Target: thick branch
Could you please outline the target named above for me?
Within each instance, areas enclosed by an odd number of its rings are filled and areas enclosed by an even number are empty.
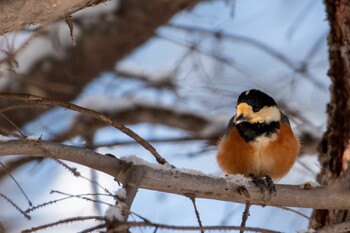
[[[73,1],[69,0],[60,1],[52,0],[37,1],[33,0],[13,0],[11,1],[1,1],[0,6],[0,22],[2,22],[0,25],[0,35],[1,35],[7,32],[21,30],[25,25],[36,24],[47,24],[58,20],[64,17],[77,11],[85,8],[95,3],[97,4],[103,1],[98,0],[94,1],[76,0]]]
[[[140,188],[142,188],[183,195],[191,194],[198,198],[203,198],[243,203],[247,200],[237,192],[238,185],[236,184],[227,182],[224,178],[202,174],[193,174],[166,166],[153,164],[152,166],[142,165],[134,165],[119,159],[99,154],[89,150],[43,141],[21,140],[14,140],[0,143],[0,155],[9,155],[17,154],[41,157],[49,157],[57,159],[62,159],[81,164],[108,174],[114,177],[121,182],[125,182],[127,170],[131,168],[145,170],[145,174],[140,184]],[[319,187],[307,190],[303,189],[298,186],[286,185],[276,185],[278,194],[265,203],[261,201],[261,195],[253,184],[249,184],[247,188],[250,194],[252,204],[258,205],[287,206],[323,209],[350,209],[350,203],[348,199],[350,192],[349,190],[337,190],[335,192],[333,187],[327,188]]]

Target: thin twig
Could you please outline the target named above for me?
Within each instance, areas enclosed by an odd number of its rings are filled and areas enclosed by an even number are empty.
[[[27,164],[34,161],[41,161],[42,159],[43,158],[33,157],[20,157],[15,159],[14,159],[7,162],[6,163],[5,165],[9,173],[10,173]],[[0,172],[0,180],[4,178],[6,174],[9,174],[6,172]]]
[[[161,229],[177,230],[182,231],[191,231],[202,230],[215,231],[213,230],[222,231],[237,230],[241,230],[242,228],[238,226],[221,226],[223,225],[215,226],[205,226],[201,227],[195,226],[178,226],[161,224],[142,222],[128,222],[124,223],[121,223],[112,230],[114,230],[118,231],[119,230],[127,229],[133,227],[153,227]],[[245,227],[244,230],[250,232],[271,233],[280,233],[277,231],[269,230],[260,228],[250,227]]]
[[[32,203],[29,198],[26,194],[21,186],[17,181],[12,175],[10,172],[2,162],[0,162],[0,164],[4,171],[8,174],[18,187],[25,198],[28,202],[29,206],[32,206]]]
[[[160,139],[158,138],[153,138],[147,139],[148,142],[155,143],[170,143],[168,142],[174,143],[178,143],[196,141],[204,141],[209,139],[199,136],[191,136],[189,137],[185,136],[185,137],[165,138]],[[101,147],[110,147],[124,145],[128,145],[136,143],[138,143],[134,141],[129,140],[127,141],[117,141],[106,143],[102,143],[94,145],[93,148],[94,149]]]
[[[40,204],[27,209],[27,210],[24,212],[29,213],[36,210],[37,209],[42,208],[40,207],[45,207],[45,206],[53,204],[57,202],[65,200],[70,198],[72,197],[63,197],[65,198],[61,198],[59,199],[53,200],[46,202]]]
[[[43,225],[29,229],[23,230],[22,233],[29,233],[37,231],[56,226],[63,224],[75,222],[79,221],[92,220],[103,221],[105,220],[104,217],[98,216],[85,216],[83,217],[76,217],[64,219],[59,221]]]
[[[65,163],[64,162],[57,159],[52,159],[55,161],[71,172],[74,176],[79,177],[86,180],[92,184],[95,184],[103,190],[108,194],[111,196],[113,196],[113,195],[108,189],[104,187],[96,181],[94,180],[92,180],[82,175],[81,174],[77,169],[78,168],[73,168],[69,166]]]
[[[23,216],[29,220],[32,218],[16,204],[10,199],[5,195],[1,193],[0,192],[0,197],[1,197],[11,204],[14,208],[20,212]]]
[[[305,18],[309,12],[312,8],[314,4],[318,2],[316,1],[308,1],[310,2],[305,1],[306,3],[306,4],[302,10],[298,13],[289,27],[286,34],[288,39],[291,39],[299,25],[302,23],[300,22],[305,22]]]
[[[232,59],[227,58],[225,57],[219,56],[208,51],[198,45],[193,45],[189,44],[189,43],[174,39],[173,37],[167,36],[159,33],[154,35],[158,36],[157,37],[168,41],[178,45],[187,47],[191,50],[196,51],[204,55],[220,62],[226,65],[230,66],[234,68],[238,71],[245,75],[249,76],[249,73],[247,72],[245,67],[243,67],[243,65],[237,63]]]
[[[65,195],[66,197],[45,202],[33,207],[26,210],[25,212],[28,213],[40,208],[44,207],[48,205],[54,204],[58,202],[73,198],[78,198],[89,201],[95,201],[95,200],[83,197],[86,196],[96,196],[98,195],[109,196],[111,195],[95,193],[93,194],[84,194],[74,195],[68,194],[58,191],[52,190],[50,193],[50,194],[55,193],[62,194],[60,195]],[[101,203],[111,206],[109,203],[103,202],[101,200]]]
[[[26,104],[18,104],[16,105],[7,106],[5,107],[0,109],[0,113],[2,113],[15,110],[20,109],[27,109],[25,108],[33,109],[37,109],[39,108],[46,109],[52,106],[47,105],[35,106],[36,105]]]
[[[279,51],[255,39],[243,36],[227,33],[220,31],[215,31],[211,30],[201,27],[190,26],[179,24],[168,23],[165,27],[174,28],[172,29],[180,30],[191,33],[196,32],[194,33],[209,34],[218,38],[224,38],[239,42],[248,44],[255,47],[260,50],[265,52],[280,61],[288,67],[294,71],[308,78],[309,81],[313,83],[322,90],[324,89],[322,85],[314,78],[311,75],[306,69],[300,69],[305,67],[301,66],[300,67],[300,63],[294,62],[289,58]],[[228,64],[226,59],[225,59],[220,61],[224,63],[224,64]],[[218,57],[211,56],[215,59]]]
[[[246,43],[259,49],[266,52],[267,53],[279,60],[283,63],[289,67],[293,69],[296,69],[296,63],[291,60],[283,54],[271,47],[255,39],[243,36],[226,33],[219,31],[214,31],[201,27],[189,26],[181,24],[177,24],[169,23],[164,26],[166,27],[189,32],[195,32],[205,34],[209,34],[219,38],[226,38],[232,40],[241,42]]]
[[[33,31],[31,32],[34,32],[29,38],[16,49],[14,45],[8,45],[9,49],[5,51],[6,50],[2,50],[3,53],[4,51],[7,55],[5,58],[1,59],[0,60],[0,64],[2,64],[6,62],[11,63],[13,59],[18,54],[29,45],[32,40],[44,34],[43,33],[40,29],[42,28],[39,28],[39,30]],[[7,39],[6,37],[3,38]]]
[[[200,215],[196,205],[195,198],[195,196],[193,195],[185,195],[188,196],[192,203],[194,208],[197,220],[198,223],[200,228],[202,228],[203,227],[202,222],[200,218]],[[204,233],[204,231],[205,230],[201,229],[201,233]]]
[[[106,227],[106,224],[104,223],[102,224],[100,224],[90,228],[88,228],[78,233],[88,233],[93,232],[95,231]]]
[[[98,193],[94,193],[80,194],[76,195],[70,194],[55,190],[51,190],[50,194],[55,193],[62,195],[65,195],[66,197],[58,199],[43,203],[26,210],[25,212],[28,213],[33,211],[39,208],[52,204],[69,199],[74,198],[79,198],[87,201],[96,202],[96,200],[85,197],[83,196],[106,196],[113,197],[107,194]],[[140,215],[127,209],[123,209],[127,214],[131,214],[139,218],[145,222],[150,222],[147,218],[143,217]],[[109,206],[113,206],[113,205],[106,202],[100,201],[98,201],[99,203],[104,204]]]
[[[22,137],[26,137],[19,127],[11,120],[6,116],[2,113],[0,111],[0,116],[3,118],[10,124],[15,128],[13,129],[16,129],[21,136]]]
[[[278,208],[288,211],[292,212],[298,215],[303,217],[309,221],[310,221],[311,225],[315,225],[316,224],[315,220],[304,214],[298,211],[288,207],[282,206],[275,206]]]
[[[244,233],[245,228],[246,226],[246,222],[247,220],[250,215],[249,211],[251,204],[249,200],[246,200],[246,203],[244,211],[242,215],[242,221],[240,227],[241,225],[241,228],[240,233]]]
[[[158,163],[163,164],[169,163],[158,153],[154,147],[140,136],[130,129],[124,125],[99,112],[89,109],[73,104],[58,100],[55,100],[28,94],[1,93],[0,94],[0,98],[7,99],[17,100],[22,101],[33,103],[39,105],[44,105],[57,106],[84,114],[99,120],[105,123],[114,127],[135,140],[136,141],[153,155],[156,159]]]
[[[96,196],[92,194],[81,194],[75,195],[62,192],[54,190],[52,191],[51,192],[51,193],[55,193],[67,196],[69,198],[76,198],[86,200],[86,201],[90,201],[95,203],[98,202],[94,199],[88,198],[83,196]],[[99,203],[104,204],[109,206],[113,206],[112,205],[106,202],[100,201],[98,201]]]

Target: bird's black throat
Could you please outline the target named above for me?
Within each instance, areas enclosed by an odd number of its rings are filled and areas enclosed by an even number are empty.
[[[249,142],[253,141],[258,137],[263,135],[269,137],[274,133],[280,128],[280,123],[276,121],[268,123],[256,123],[252,124],[247,122],[239,123],[241,124],[236,125],[236,127],[240,135],[243,137],[245,141]]]

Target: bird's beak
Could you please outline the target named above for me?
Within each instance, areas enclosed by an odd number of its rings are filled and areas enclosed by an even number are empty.
[[[234,123],[237,125],[241,123],[249,121],[249,118],[241,114],[241,115],[236,116],[238,115],[236,115],[234,119]]]

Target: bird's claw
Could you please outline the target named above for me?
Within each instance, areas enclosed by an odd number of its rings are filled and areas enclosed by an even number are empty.
[[[252,177],[252,181],[259,189],[260,193],[264,194],[262,199],[265,200],[265,191],[267,190],[269,193],[269,198],[267,199],[270,199],[272,195],[275,196],[276,196],[276,189],[274,184],[273,181],[270,176],[266,175],[265,178],[266,179],[263,179],[259,177],[254,175],[250,175],[251,179]]]
[[[270,176],[266,175],[265,178],[266,182],[269,192],[270,195],[272,195],[276,196],[276,188],[273,182],[273,181]]]
[[[254,175],[250,175],[252,179],[252,182],[258,187],[260,192],[263,193],[265,192],[265,186],[267,186],[266,182],[262,179],[259,177]]]
[[[249,192],[245,186],[240,186],[240,188],[239,186],[237,190],[242,197],[243,195],[247,198],[248,198],[249,200],[250,196]]]

